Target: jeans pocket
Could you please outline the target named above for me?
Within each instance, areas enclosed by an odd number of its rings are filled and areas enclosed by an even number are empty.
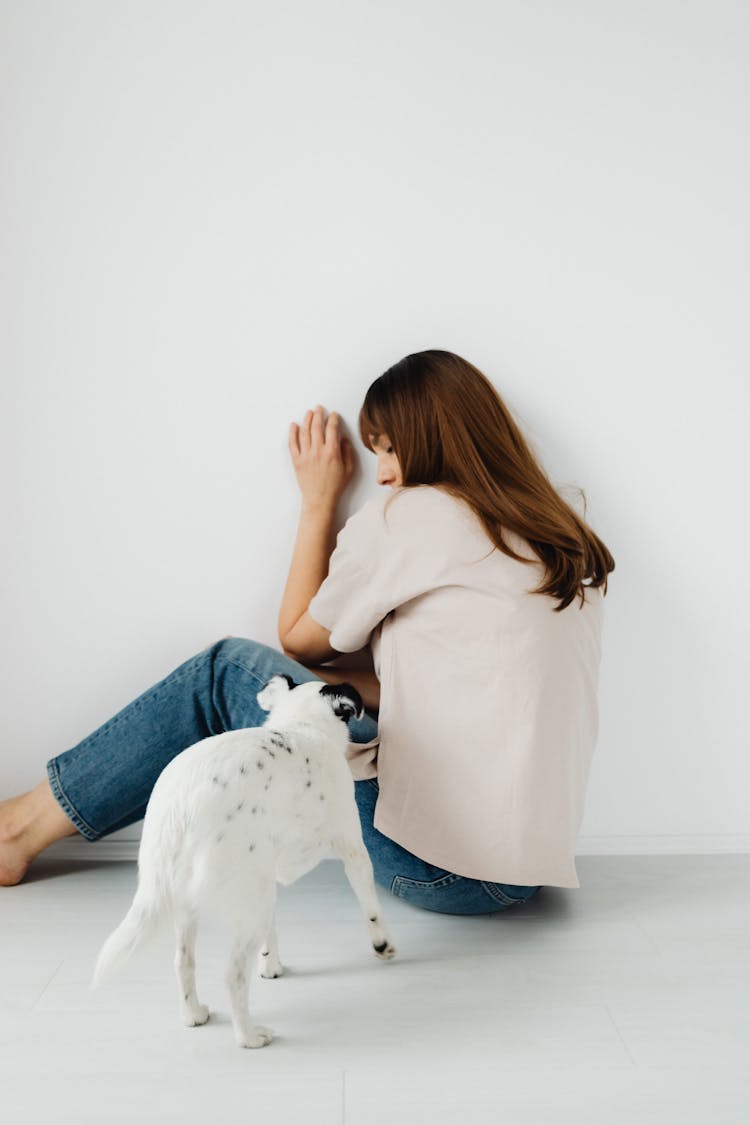
[[[452,873],[448,873],[433,880],[424,881],[398,875],[394,877],[391,887],[391,893],[398,897],[420,904],[426,900],[431,900],[434,895],[462,880],[461,876]]]

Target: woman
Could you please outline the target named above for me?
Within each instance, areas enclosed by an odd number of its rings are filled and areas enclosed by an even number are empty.
[[[286,672],[296,680],[351,681],[361,692],[367,713],[350,724],[349,758],[364,837],[379,885],[423,908],[454,914],[488,913],[527,901],[545,884],[577,888],[574,851],[598,724],[597,692],[604,594],[615,561],[602,541],[556,492],[491,382],[472,364],[448,351],[432,350],[407,355],[369,386],[359,417],[360,438],[378,457],[378,482],[393,492],[368,501],[335,536],[336,508],[354,470],[354,451],[333,412],[324,426],[322,406],[290,426],[289,447],[302,498],[300,523],[278,621],[281,651],[248,639],[227,637],[188,660],[73,748],[49,761],[46,779],[32,791],[0,804],[0,882],[19,883],[35,855],[56,839],[78,832],[92,841],[142,819],[156,777],[172,757],[200,738],[265,721],[255,695],[274,673]],[[339,654],[371,652],[372,671],[324,664]]]

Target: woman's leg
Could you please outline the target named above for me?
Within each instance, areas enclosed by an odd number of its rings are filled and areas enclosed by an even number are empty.
[[[232,729],[262,725],[268,715],[257,702],[257,694],[275,673],[288,673],[297,683],[317,679],[307,668],[272,647],[249,639],[233,637],[223,639],[184,662],[74,747],[47,762],[47,779],[29,793],[0,805],[0,884],[11,885],[21,880],[33,857],[55,840],[76,832],[93,841],[142,819],[150,793],[162,769],[177,754],[200,739]],[[352,741],[367,742],[377,734],[377,722],[367,715],[348,724]]]
[[[493,883],[460,876],[428,863],[405,849],[375,828],[373,822],[379,787],[377,779],[355,781],[355,794],[358,806],[364,841],[372,862],[376,882],[396,896],[424,909],[448,914],[484,914],[503,910],[530,899],[542,887]]]

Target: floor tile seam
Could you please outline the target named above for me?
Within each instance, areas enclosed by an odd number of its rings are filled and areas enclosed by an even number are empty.
[[[633,1055],[621,1029],[615,1019],[608,1003],[603,1003],[603,1007],[616,1032],[621,1043],[633,1067],[637,1069],[638,1065]]]
[[[37,1006],[49,987],[57,976],[65,962],[62,960],[57,965],[55,969],[40,992],[36,997],[33,1003],[29,1009],[29,1011],[33,1012],[37,1010]]]

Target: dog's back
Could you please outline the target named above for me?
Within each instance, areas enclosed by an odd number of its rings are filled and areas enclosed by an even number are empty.
[[[316,732],[290,734],[262,727],[224,733],[207,739],[183,752],[166,767],[154,788],[144,825],[139,862],[156,879],[155,868],[162,868],[162,882],[174,900],[196,907],[209,902],[224,915],[234,913],[234,893],[239,884],[251,895],[255,884],[270,881],[293,882],[297,866],[316,850],[328,854],[328,841],[338,819],[349,825],[353,779],[343,754],[332,751]]]

